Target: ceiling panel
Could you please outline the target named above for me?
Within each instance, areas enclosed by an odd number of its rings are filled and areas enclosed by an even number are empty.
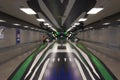
[[[85,16],[81,16],[82,13],[85,12],[89,11],[92,7],[102,7],[105,9],[95,15],[88,15],[87,18],[88,18],[87,21],[83,22],[86,24],[84,25],[88,25],[95,22],[99,20],[101,20],[106,17],[114,14],[120,12],[120,0],[11,0],[0,0],[0,11],[1,11],[15,17],[27,22],[28,22],[35,25],[39,26],[40,23],[36,20],[37,17],[41,18],[41,17],[45,18],[47,22],[51,24],[55,28],[59,30],[60,29],[66,30],[71,27],[71,24],[75,23],[73,22],[78,22],[78,19]],[[38,15],[36,18],[36,15],[28,15],[21,11],[20,10],[19,8],[24,7],[31,7],[29,6],[28,5],[27,1],[31,1],[35,2],[32,4],[34,5],[33,7],[37,9],[34,11],[38,11]],[[43,1],[47,9],[44,9],[46,8],[39,5],[41,5],[40,2]]]

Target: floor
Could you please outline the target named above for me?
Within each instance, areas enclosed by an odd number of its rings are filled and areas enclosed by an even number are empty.
[[[93,68],[92,68],[95,73],[94,75],[90,75],[91,72],[88,72],[91,70],[85,69],[86,67],[82,60],[80,58],[80,62],[77,58],[78,56],[76,53],[77,53],[75,49],[72,49],[69,44],[64,44],[61,48],[61,45],[59,44],[54,44],[54,46],[47,51],[46,54],[41,63],[38,64],[40,65],[37,65],[36,69],[33,69],[33,68],[38,61],[41,56],[44,53],[40,53],[34,60],[33,65],[30,69],[34,71],[32,73],[28,72],[25,77],[24,79],[27,80],[59,80],[82,80],[86,78],[86,79],[93,80],[97,77],[98,79],[99,77],[99,76]],[[33,50],[28,52],[15,58],[0,66],[0,80],[7,80],[7,79],[10,75],[18,66],[27,56],[31,54],[32,51],[35,50],[34,48]],[[113,72],[118,79],[120,79],[120,75],[119,77],[120,72],[119,69],[120,63],[115,61],[104,55],[100,55],[102,54],[98,52],[88,47],[87,47],[90,51],[94,53],[97,57],[103,61],[108,68]],[[82,52],[81,52],[83,56],[88,61],[90,65],[91,63],[87,57],[84,56],[86,55]],[[47,49],[50,45],[49,46],[45,48]],[[75,53],[77,56],[76,58]],[[91,64],[90,67],[92,66]],[[96,77],[94,77],[95,75]]]
[[[102,51],[100,51],[96,48],[98,48],[98,46],[86,43],[82,43],[93,53],[95,54],[93,55],[96,55],[103,63],[104,61],[104,63],[110,70],[118,79],[119,80],[120,80],[120,68],[119,70],[120,66],[119,68],[120,64],[120,61],[117,59],[118,57],[117,55],[114,55],[116,58],[115,60],[115,58],[111,58],[109,55],[105,55],[108,53],[104,54],[106,52],[102,53]],[[109,53],[113,55],[114,54],[115,54],[114,51],[113,52]],[[99,49],[103,50],[100,46]],[[96,49],[96,50],[95,51],[95,49]],[[110,52],[110,51],[109,50],[109,52]]]
[[[8,78],[19,65],[19,64],[25,60],[31,53],[32,52],[36,49],[34,49],[32,50],[27,52],[22,55],[18,56],[15,58],[9,61],[4,64],[0,65],[0,80],[7,80]]]

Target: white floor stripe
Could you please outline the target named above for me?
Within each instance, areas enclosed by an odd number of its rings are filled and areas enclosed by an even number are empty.
[[[40,58],[50,45],[54,43],[50,43],[49,45],[48,43],[48,46],[38,54],[32,64],[32,65],[30,69],[26,75],[24,79],[28,78],[27,77],[31,72],[33,68]]]
[[[49,54],[50,53],[54,51],[57,52],[57,44],[55,43],[52,49],[48,50],[49,51],[45,53],[47,53],[44,58],[41,62],[37,67],[34,72],[31,78],[31,80],[32,80],[35,75],[35,74],[40,66],[41,64],[44,60]],[[56,55],[57,54],[53,53],[52,57],[55,57]]]
[[[50,53],[47,53],[44,58],[41,62],[37,67],[33,73],[33,74],[30,79],[30,80],[34,80],[33,79],[38,69],[45,59],[49,54]]]
[[[86,54],[81,50],[80,51],[80,52],[88,63],[92,69],[95,74],[100,78],[98,74],[94,68],[90,60]]]
[[[83,80],[87,80],[87,79],[83,70],[78,60],[76,58],[75,61],[78,67],[80,72],[83,79]]]
[[[96,80],[95,79],[92,74],[91,72],[82,60],[80,58],[80,60],[87,70],[92,79],[92,80]]]
[[[37,71],[41,64],[39,64],[33,73],[30,79],[30,80],[34,80],[33,79]]]
[[[92,69],[95,74],[100,78],[100,77],[94,68],[88,56],[80,49],[75,45],[77,44],[70,43],[74,45],[75,48],[76,46],[76,49],[80,51],[80,52],[88,63]]]
[[[50,59],[46,59],[48,60],[46,61],[40,74],[38,80],[42,80],[42,78],[44,74],[48,64]]]

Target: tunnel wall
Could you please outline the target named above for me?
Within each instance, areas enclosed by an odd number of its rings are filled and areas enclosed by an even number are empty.
[[[0,39],[0,48],[8,47],[12,46],[17,45],[16,42],[16,29],[14,28],[6,28],[4,32],[4,38],[2,39]],[[29,30],[24,30],[20,29],[20,44],[24,43],[37,42],[37,41],[40,42],[41,41],[41,37],[39,32],[31,31],[32,30],[27,31]]]
[[[4,32],[4,38],[0,39],[0,48],[11,46],[16,44],[16,33],[14,28],[6,28],[6,30]]]
[[[22,55],[29,51],[33,50],[39,46],[41,45],[41,38],[43,34],[43,33],[38,32],[36,31],[28,30],[24,30],[20,29],[20,43],[16,43],[16,28],[5,28],[5,31],[3,32],[4,36],[4,38],[0,39],[0,56],[1,54],[0,59],[0,65],[4,64],[9,61],[17,57],[18,56]]]
[[[105,53],[103,54],[109,56],[109,57],[120,61],[119,56],[120,58],[120,52],[119,54],[120,50],[120,25],[114,25],[116,26],[111,26],[104,28],[93,30],[82,32],[81,32],[76,36],[81,39],[79,40],[86,45],[102,53]]]
[[[29,30],[30,31],[25,30],[21,30],[21,43],[36,42],[39,41],[37,42],[41,41],[41,37],[42,37],[40,32],[31,31]]]

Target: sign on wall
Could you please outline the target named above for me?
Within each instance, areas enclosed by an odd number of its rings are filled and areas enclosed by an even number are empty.
[[[16,44],[19,44],[20,42],[20,29],[16,29]]]
[[[4,26],[0,26],[0,39],[3,39],[4,38],[4,34],[5,28]]]

